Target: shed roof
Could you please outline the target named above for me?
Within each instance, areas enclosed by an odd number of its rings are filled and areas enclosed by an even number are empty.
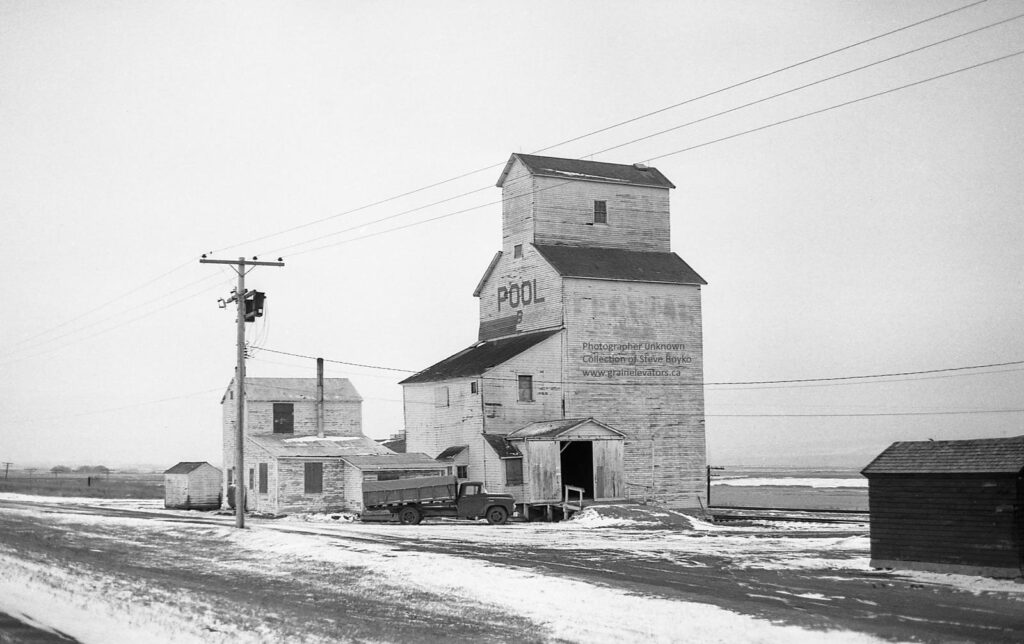
[[[269,401],[280,402],[317,401],[317,383],[316,378],[245,377],[245,395],[247,401]],[[329,402],[361,402],[362,398],[347,378],[324,378],[324,401]],[[220,402],[223,403],[235,386],[233,378]]]
[[[549,157],[514,153],[509,158],[497,182],[497,187],[502,187],[515,160],[519,159],[531,174],[570,180],[577,180],[665,188],[676,188],[658,169],[640,164],[619,164],[586,160]]]
[[[507,435],[507,439],[512,440],[518,439],[529,440],[554,440],[586,424],[593,424],[610,434],[615,434],[624,438],[625,434],[591,417],[590,418],[558,419],[531,423]]]
[[[462,445],[458,446],[452,446],[447,448],[435,457],[435,461],[448,460],[453,459],[462,452],[468,449],[468,445]]]
[[[403,380],[399,384],[411,384],[479,376],[488,370],[505,362],[559,332],[560,328],[514,336],[496,340],[481,341]]]
[[[1024,435],[1015,437],[1003,438],[942,441],[910,441],[893,443],[861,471],[866,476],[882,474],[966,474],[997,473],[1018,474],[1024,471]]]
[[[403,453],[399,454],[365,455],[342,456],[342,460],[358,469],[366,471],[393,470],[437,470],[445,466],[423,453]]]
[[[648,252],[606,248],[537,244],[533,245],[544,258],[561,276],[569,277],[680,284],[708,284],[705,280],[674,252]]]
[[[188,474],[204,465],[209,465],[209,463],[205,462],[180,462],[165,471],[164,474]]]
[[[483,437],[499,457],[503,459],[510,458],[521,458],[522,454],[516,446],[508,442],[504,435],[494,434],[483,434]]]
[[[247,438],[276,457],[339,457],[343,456],[392,454],[392,452],[375,441],[363,436],[347,436],[327,435],[321,439],[317,435],[259,434]]]

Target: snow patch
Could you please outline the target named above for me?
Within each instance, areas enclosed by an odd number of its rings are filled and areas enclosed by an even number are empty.
[[[868,488],[868,482],[866,478],[806,478],[784,477],[782,478],[738,478],[732,479],[726,478],[714,480],[715,485],[746,487],[781,486],[821,488]]]

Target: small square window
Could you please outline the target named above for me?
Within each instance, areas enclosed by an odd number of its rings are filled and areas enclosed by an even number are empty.
[[[294,405],[291,403],[273,403],[273,433],[294,433]]]
[[[478,392],[478,382],[474,381],[473,380],[470,384],[470,388],[471,394],[477,394]]]
[[[468,478],[468,466],[464,465],[456,466],[457,473],[456,474],[457,478],[462,479]]]
[[[514,246],[514,258],[520,258],[523,256],[522,245],[518,244]]]
[[[532,376],[528,375],[518,375],[518,400],[521,402],[533,402]]]
[[[523,485],[523,462],[521,458],[504,459],[505,468],[506,485]]]
[[[594,201],[594,216],[593,223],[598,224],[607,224],[607,201]]]

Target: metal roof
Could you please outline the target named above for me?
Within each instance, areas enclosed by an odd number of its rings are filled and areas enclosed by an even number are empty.
[[[585,424],[592,423],[605,430],[623,437],[625,434],[591,417],[590,418],[560,419],[534,422],[507,435],[508,440],[520,439],[525,440],[553,440]]]
[[[435,457],[435,461],[448,460],[453,459],[462,452],[468,449],[468,445],[462,445],[458,446],[452,446],[447,448]]]
[[[180,462],[165,471],[164,474],[187,474],[197,469],[203,465],[209,465],[209,463],[205,462]]]
[[[280,402],[317,401],[316,378],[283,378],[245,377],[245,395],[247,401],[267,401]],[[362,398],[347,378],[324,378],[324,402],[361,402]],[[222,403],[234,389],[234,380],[233,378],[221,400]]]
[[[493,340],[479,342],[466,349],[447,358],[400,382],[399,384],[412,384],[478,376],[490,369],[501,364],[561,331],[561,329],[554,329]]]
[[[522,454],[517,447],[508,442],[504,435],[494,434],[483,434],[483,437],[499,457],[503,459],[510,458],[521,458]]]
[[[510,157],[496,183],[497,187],[502,187],[515,160],[519,159],[532,175],[563,179],[666,188],[675,188],[674,184],[655,168],[639,164],[621,164],[575,159],[558,158],[514,153]]]
[[[438,470],[446,467],[423,453],[404,453],[400,454],[366,455],[343,456],[341,460],[361,470],[404,470],[409,469]]]
[[[251,441],[276,457],[335,457],[361,455],[373,455],[392,454],[392,452],[375,441],[364,436],[348,436],[326,435],[322,439],[315,435],[269,434],[259,434],[246,437]]]
[[[674,252],[648,252],[606,248],[557,245],[538,245],[533,245],[542,256],[561,276],[568,277],[679,284],[694,284],[707,285],[706,281]]]
[[[895,442],[861,471],[867,477],[879,474],[990,474],[995,473],[1018,474],[1024,472],[1024,435],[1015,437],[965,440]]]

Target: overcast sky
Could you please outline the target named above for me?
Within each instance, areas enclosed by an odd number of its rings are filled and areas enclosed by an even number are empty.
[[[673,249],[710,282],[703,290],[705,376],[708,383],[840,377],[1024,361],[1024,55],[988,62],[1024,49],[1024,20],[1015,20],[726,114],[712,115],[1024,13],[1021,2],[992,0],[697,101],[686,101],[971,3],[878,1],[481,3],[343,2],[64,2],[0,0],[0,196],[3,318],[0,327],[0,461],[111,465],[221,459],[221,398],[234,369],[234,315],[216,305],[236,283],[231,269],[198,263],[199,256],[285,258],[286,267],[253,269],[246,285],[268,293],[267,315],[248,329],[250,342],[274,351],[410,370],[420,369],[476,341],[478,307],[472,292],[500,243],[499,169],[513,151],[657,166],[676,186],[671,195]],[[1024,364],[885,379],[753,386],[709,384],[706,389],[709,460],[716,465],[862,465],[892,441],[1024,435]],[[400,372],[329,364],[326,375],[350,378],[363,396],[365,433],[378,439],[403,429]],[[253,376],[315,376],[315,361],[258,350],[247,366]],[[977,64],[977,68],[766,128],[772,124]],[[629,123],[569,143],[557,144],[632,119]]]

